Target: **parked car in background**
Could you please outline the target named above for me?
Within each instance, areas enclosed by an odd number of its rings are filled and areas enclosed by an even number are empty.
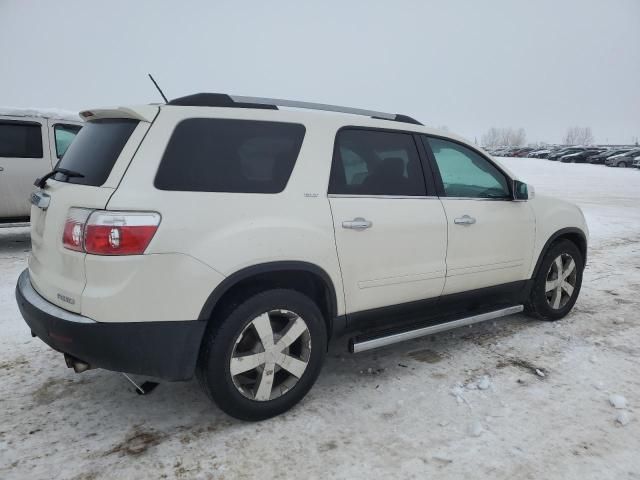
[[[491,152],[492,155],[496,156],[501,157],[505,156],[505,153],[510,149],[507,147],[497,147],[499,148],[494,148]]]
[[[553,151],[549,149],[540,149],[538,150],[534,150],[530,152],[527,156],[530,158],[547,158],[547,156]]]
[[[503,157],[505,153],[508,149],[507,147],[498,147],[496,148],[495,148],[488,150],[491,155],[499,157]]]
[[[579,294],[587,252],[587,224],[579,207],[563,200],[533,195],[533,190],[479,148],[450,133],[428,128],[408,116],[299,102],[200,93],[159,105],[91,110],[82,114],[88,120],[60,164],[65,170],[41,182],[32,195],[32,253],[15,289],[18,305],[32,333],[64,356],[68,365],[80,372],[93,367],[182,381],[197,375],[204,390],[227,414],[246,420],[262,420],[286,411],[304,397],[318,377],[329,341],[349,332],[348,349],[354,353],[523,311],[540,320],[559,320],[570,312]],[[83,396],[64,401],[83,402]]]
[[[588,163],[597,164],[604,164],[606,159],[614,155],[625,153],[629,151],[629,148],[615,148],[613,149],[609,149],[597,154],[592,155],[586,159]]]
[[[527,157],[530,152],[536,149],[534,148],[536,147],[522,147],[524,148],[519,148],[515,150],[512,154],[513,157]]]
[[[485,149],[492,155],[498,157],[514,157],[545,158],[555,161],[561,161],[564,163],[582,163],[605,164],[606,159],[615,157],[615,161],[612,160],[614,166],[620,163],[620,166],[631,166],[634,160],[633,156],[640,148],[636,146],[600,146],[596,145],[588,146],[565,146],[550,145],[543,147],[522,147],[506,146],[489,148]],[[627,154],[633,155],[629,158]]]
[[[573,146],[569,147],[562,148],[554,152],[550,153],[546,158],[553,161],[559,160],[563,156],[571,154],[580,152],[586,149],[586,147]]]
[[[24,221],[28,219],[31,205],[28,197],[33,189],[34,181],[54,168],[82,126],[81,118],[75,113],[54,110],[10,109],[0,109],[0,222]]]
[[[581,151],[562,156],[559,160],[564,163],[585,163],[588,157],[597,154],[602,153],[604,149],[588,149]]]
[[[635,148],[637,149],[630,150],[624,153],[619,154],[608,157],[605,161],[605,165],[612,167],[627,167],[631,166],[634,162],[634,158],[640,154],[640,148]]]
[[[632,165],[633,167],[638,168],[640,169],[640,156],[634,158],[634,161]]]

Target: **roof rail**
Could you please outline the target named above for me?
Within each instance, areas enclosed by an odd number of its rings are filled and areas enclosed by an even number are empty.
[[[167,105],[244,108],[275,109],[279,107],[285,107],[327,111],[367,116],[377,119],[381,119],[421,125],[423,124],[409,116],[398,114],[394,114],[362,109],[317,103],[280,99],[232,95],[216,93],[200,93],[170,100]]]

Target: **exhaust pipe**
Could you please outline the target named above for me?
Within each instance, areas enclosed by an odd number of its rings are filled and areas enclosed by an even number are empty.
[[[89,364],[78,359],[68,354],[64,354],[65,362],[68,368],[72,368],[77,373],[81,373],[86,371],[92,368]]]

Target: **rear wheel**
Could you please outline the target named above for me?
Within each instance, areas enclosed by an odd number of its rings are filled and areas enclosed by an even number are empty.
[[[581,252],[574,243],[568,240],[561,240],[551,245],[545,254],[537,274],[533,281],[529,302],[526,309],[530,315],[545,320],[557,320],[566,316],[573,307],[577,299],[581,286],[584,261]]]
[[[625,168],[627,167],[627,163],[625,161],[621,161],[618,163],[618,167]]]
[[[212,400],[229,415],[244,420],[260,420],[275,416],[288,410],[304,397],[315,381],[320,371],[326,351],[327,336],[325,324],[321,312],[313,301],[301,293],[291,290],[278,289],[260,292],[244,301],[208,330],[199,359],[198,376],[204,389]]]

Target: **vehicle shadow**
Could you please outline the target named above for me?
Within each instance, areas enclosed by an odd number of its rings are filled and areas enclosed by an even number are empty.
[[[55,365],[56,376],[42,383],[32,394],[34,406],[46,406],[54,402],[64,408],[63,416],[75,425],[78,436],[89,435],[102,425],[110,425],[109,431],[120,433],[117,437],[125,443],[131,439],[138,441],[140,436],[156,435],[164,441],[172,439],[184,444],[189,443],[214,432],[220,433],[245,428],[250,424],[228,417],[208,399],[195,379],[187,382],[164,382],[146,396],[137,394],[134,387],[120,374],[101,370],[91,370],[79,375],[70,370],[65,371],[61,355],[48,350],[45,361],[48,365]],[[473,350],[508,338],[530,328],[537,328],[538,322],[532,322],[521,314],[498,321],[414,340],[355,355],[346,352],[346,337],[333,342],[316,385],[299,405],[282,415],[259,424],[275,427],[293,421],[304,422],[305,418],[326,417],[327,412],[336,409],[336,398],[346,402],[354,395],[354,403],[360,396],[358,389],[389,391],[396,381],[411,382],[417,378],[428,379],[425,388],[432,382],[439,387],[450,388],[470,373],[466,364],[458,358]],[[136,376],[131,376],[140,384],[148,379]],[[496,357],[492,362],[491,369],[500,360]],[[478,369],[488,368],[478,362]]]
[[[16,257],[18,256],[22,257],[31,250],[30,230],[28,226],[20,227],[5,227],[0,224],[0,258]]]

